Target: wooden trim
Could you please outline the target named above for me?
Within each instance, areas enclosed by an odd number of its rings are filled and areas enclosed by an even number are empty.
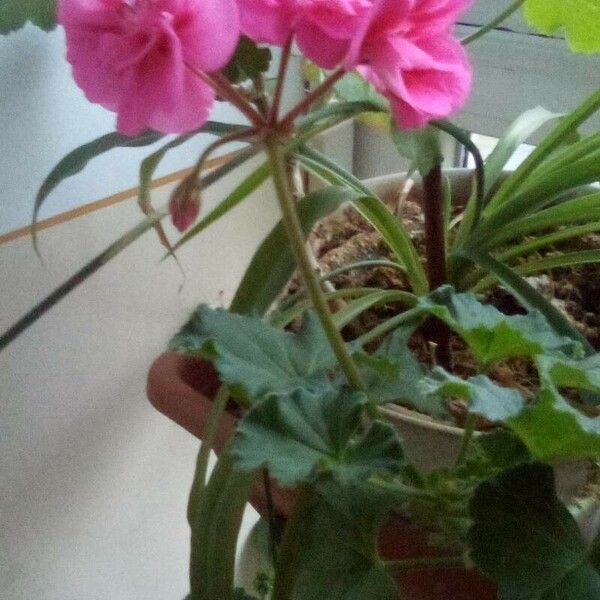
[[[83,216],[114,205],[137,196],[140,187],[135,187],[117,193],[108,197],[86,204],[38,222],[35,228],[38,232],[48,228],[68,222]],[[187,168],[156,179],[151,182],[151,189],[155,189],[182,179],[191,172],[191,168]],[[0,245],[5,244],[25,236],[31,235],[32,231],[32,226],[26,226],[0,235]],[[207,169],[218,167],[230,160],[236,153],[235,151],[208,161],[206,165]]]

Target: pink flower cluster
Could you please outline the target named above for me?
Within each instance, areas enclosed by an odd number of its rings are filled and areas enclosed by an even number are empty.
[[[59,20],[66,29],[68,53],[75,79],[90,100],[118,113],[118,130],[131,136],[148,127],[167,133],[188,131],[204,123],[214,100],[214,91],[190,70],[188,66],[210,73],[221,69],[231,57],[241,32],[257,42],[283,46],[294,37],[303,54],[322,68],[330,69],[339,66],[349,71],[357,70],[389,99],[396,120],[402,128],[421,127],[431,120],[446,117],[462,107],[470,91],[472,75],[466,53],[451,33],[456,20],[473,0],[236,0],[194,0],[58,0]]]
[[[239,15],[235,0],[58,0],[58,17],[66,32],[67,57],[72,66],[75,81],[84,91],[88,99],[118,114],[118,131],[127,135],[135,135],[149,127],[165,133],[180,133],[199,127],[206,121],[214,99],[214,91],[187,68],[187,63],[208,72],[220,70],[229,60],[239,40]]]
[[[389,99],[396,120],[403,129],[421,127],[431,120],[448,116],[462,107],[471,91],[472,71],[465,51],[451,33],[458,16],[471,4],[472,0],[239,0],[242,33],[258,42],[283,46],[293,34],[304,55],[326,70],[342,64],[347,70],[357,69],[381,93]]]

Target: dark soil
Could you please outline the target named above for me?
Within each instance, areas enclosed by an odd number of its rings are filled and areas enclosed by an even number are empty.
[[[340,267],[357,261],[393,258],[385,242],[377,231],[351,207],[346,207],[320,222],[308,238],[322,274],[326,274]],[[528,281],[564,312],[578,330],[582,332],[596,349],[600,351],[600,265],[591,264],[567,269],[558,269],[528,278]],[[384,289],[408,289],[408,284],[402,272],[392,268],[375,267],[368,269],[357,269],[337,276],[330,280],[334,288],[374,287]],[[424,223],[417,190],[407,194],[400,192],[383,200],[395,214],[401,216],[417,248],[422,251],[424,247]],[[494,366],[489,375],[502,385],[516,387],[528,398],[532,398],[537,387],[537,373],[529,360],[513,360],[507,363]],[[384,320],[404,310],[401,305],[388,304],[368,311],[343,332],[347,339],[352,339]],[[463,342],[457,336],[451,339],[451,366],[454,373],[462,377],[477,374],[477,365]],[[515,299],[501,287],[493,287],[486,295],[485,299],[507,314],[516,314],[525,312]],[[435,364],[435,354],[421,332],[417,332],[411,341],[411,348],[424,364]],[[589,235],[568,243],[569,250],[600,249],[600,235]],[[299,288],[301,279],[296,275],[287,287],[286,296]],[[456,404],[455,418],[460,424],[462,411],[460,404]],[[565,246],[552,248],[550,253],[563,251]]]

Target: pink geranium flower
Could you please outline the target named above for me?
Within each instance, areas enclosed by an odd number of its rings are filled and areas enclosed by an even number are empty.
[[[390,100],[392,111],[398,124],[404,128],[417,128],[425,125],[432,120],[447,117],[461,108],[468,97],[472,82],[472,70],[466,53],[459,42],[452,36],[452,30],[459,15],[470,5],[472,0],[374,0],[368,16],[364,20],[352,43],[351,49],[346,58],[346,68],[355,68]]]
[[[346,53],[362,19],[367,16],[371,5],[371,0],[238,0],[241,16],[241,27],[243,33],[258,43],[265,43],[282,46],[295,34],[298,45],[305,56],[321,67],[328,69],[340,64]]]
[[[135,135],[149,127],[165,133],[180,133],[199,127],[206,121],[214,99],[214,91],[186,67],[187,63],[207,72],[216,71],[225,65],[235,49],[239,35],[239,16],[235,0],[58,0],[58,17],[66,32],[68,59],[72,66],[75,80],[89,99],[118,114],[117,127],[122,134]]]

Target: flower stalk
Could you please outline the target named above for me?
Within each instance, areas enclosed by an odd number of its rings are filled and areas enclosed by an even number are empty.
[[[317,274],[314,270],[305,246],[304,235],[293,198],[285,166],[285,157],[279,140],[274,136],[270,136],[265,139],[266,150],[272,166],[272,173],[277,197],[282,214],[282,218],[293,253],[302,276],[309,296],[320,320],[333,351],[350,385],[357,390],[366,390],[365,386],[357,367],[352,358],[340,333],[335,324]]]

